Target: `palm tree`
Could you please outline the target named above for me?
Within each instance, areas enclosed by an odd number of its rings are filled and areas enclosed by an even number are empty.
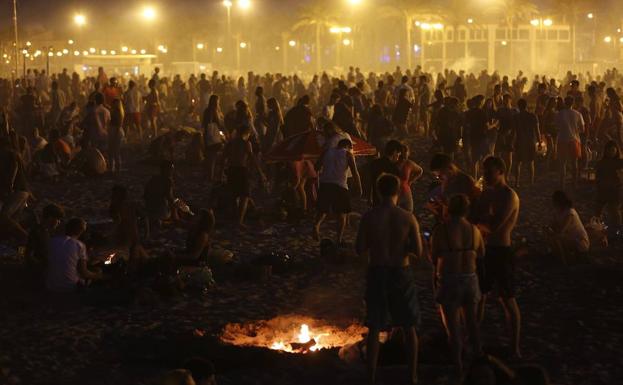
[[[440,13],[438,8],[435,4],[435,0],[423,0],[419,1],[407,0],[387,0],[386,4],[379,8],[379,14],[381,17],[394,18],[398,18],[403,20],[405,28],[405,37],[407,57],[407,64],[408,68],[412,68],[412,43],[411,34],[415,21],[420,18],[425,20],[433,18],[437,18]]]
[[[501,16],[503,24],[505,25],[507,30],[506,34],[508,41],[508,45],[510,53],[510,65],[512,68],[514,55],[512,44],[512,29],[518,21],[529,20],[534,15],[538,13],[538,7],[529,0],[497,0],[495,4],[492,8],[492,11]]]
[[[308,5],[301,8],[298,21],[290,28],[295,31],[312,27],[314,28],[315,38],[316,69],[319,73],[322,69],[322,60],[321,39],[323,32],[336,24],[336,16],[331,10],[335,8],[331,6],[332,2],[325,0],[316,0],[312,5]]]

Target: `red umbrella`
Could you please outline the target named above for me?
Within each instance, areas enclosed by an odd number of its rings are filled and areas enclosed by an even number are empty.
[[[318,159],[322,153],[326,139],[322,131],[312,130],[294,135],[285,139],[281,142],[277,144],[265,155],[264,159],[268,161],[289,161],[312,160]],[[375,155],[377,152],[375,147],[356,137],[350,137],[353,144],[353,152],[355,156],[364,156]]]

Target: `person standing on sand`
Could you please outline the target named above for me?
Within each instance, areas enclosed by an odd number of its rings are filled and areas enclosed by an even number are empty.
[[[511,337],[512,351],[515,357],[521,358],[519,343],[521,319],[520,312],[515,296],[514,271],[513,252],[511,247],[512,239],[512,232],[516,224],[519,213],[520,201],[514,190],[509,187],[506,181],[506,166],[503,160],[497,157],[488,157],[483,164],[484,172],[483,176],[486,187],[480,198],[479,204],[481,217],[478,226],[486,239],[486,250],[484,260],[484,277],[481,287],[483,294],[480,305],[479,318],[481,322],[484,317],[484,306],[486,302],[487,295],[495,288],[502,304],[507,321],[511,329]]]
[[[238,201],[238,227],[244,228],[244,221],[250,197],[250,193],[248,165],[249,161],[253,163],[260,175],[263,184],[265,185],[267,180],[261,169],[260,164],[250,142],[251,132],[251,128],[247,126],[241,126],[236,131],[236,137],[228,143],[225,149],[225,160],[228,164],[227,175],[227,183],[233,198]]]
[[[351,211],[350,195],[347,182],[349,169],[353,177],[357,194],[361,194],[361,182],[352,150],[352,142],[348,139],[341,139],[338,143],[337,147],[326,149],[321,160],[321,168],[319,180],[318,205],[318,212],[313,230],[313,238],[320,241],[320,227],[327,215],[331,212],[338,215],[337,240],[339,245],[342,241],[342,237],[346,226],[348,215]]]
[[[558,131],[557,142],[557,150],[559,165],[560,187],[564,189],[566,177],[566,170],[568,163],[571,167],[573,182],[573,186],[576,188],[579,176],[578,161],[581,156],[581,140],[580,136],[584,133],[584,120],[581,114],[577,111],[572,109],[574,102],[574,98],[569,96],[564,99],[564,107],[560,110],[556,116],[555,121]]]
[[[395,326],[403,328],[407,343],[409,374],[409,384],[417,384],[418,341],[416,327],[420,317],[420,310],[415,281],[408,254],[413,253],[418,256],[422,254],[422,243],[420,235],[419,225],[414,215],[398,207],[397,202],[400,189],[400,180],[392,175],[384,174],[377,179],[377,189],[381,198],[381,204],[371,209],[362,217],[356,243],[356,250],[359,255],[368,255],[369,261],[367,276],[366,300],[367,310],[366,323],[369,329],[367,348],[368,379],[371,384],[375,384],[377,363],[379,352],[379,333],[383,330],[388,330]]]

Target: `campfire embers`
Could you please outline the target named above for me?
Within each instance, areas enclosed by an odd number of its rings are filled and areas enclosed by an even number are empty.
[[[305,354],[323,349],[336,348],[359,341],[368,330],[359,324],[352,324],[344,328],[337,326],[328,325],[322,321],[300,316],[282,316],[270,320],[244,324],[227,324],[220,339],[225,343],[241,346],[256,346],[291,353]]]

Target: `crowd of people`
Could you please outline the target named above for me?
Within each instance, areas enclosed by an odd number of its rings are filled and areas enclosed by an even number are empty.
[[[355,199],[362,197],[371,207],[361,218],[355,249],[369,260],[366,291],[369,377],[375,382],[380,331],[403,327],[413,384],[417,381],[417,328],[420,310],[413,273],[413,257],[428,257],[434,269],[433,289],[458,373],[464,374],[465,350],[475,362],[483,356],[480,335],[487,295],[497,295],[510,325],[511,355],[521,359],[521,317],[515,289],[513,235],[520,209],[520,198],[515,189],[535,183],[537,167],[558,172],[560,189],[552,195],[553,221],[547,232],[552,253],[565,263],[573,256],[586,255],[591,247],[589,236],[566,190],[576,188],[582,174],[596,176],[595,216],[604,217],[612,240],[621,232],[621,147],[623,116],[619,92],[623,78],[615,68],[601,75],[567,73],[559,80],[537,75],[531,80],[520,71],[514,78],[484,71],[478,74],[447,70],[434,76],[419,68],[367,75],[352,67],[337,78],[324,73],[305,79],[299,75],[249,73],[236,79],[222,74],[165,77],[157,67],[151,76],[108,77],[102,67],[95,76],[29,70],[21,80],[0,79],[0,237],[23,249],[30,270],[50,292],[85,290],[107,276],[89,256],[82,239],[88,225],[83,218],[70,218],[59,231],[66,209],[55,203],[46,204],[38,221],[24,220],[28,204],[47,199],[33,194],[30,182],[66,183],[68,177],[91,178],[109,173],[112,178],[133,168],[128,149],[143,149],[148,162],[159,166],[159,171],[145,183],[143,203],[130,200],[127,186],[116,185],[111,194],[110,215],[115,227],[115,246],[127,249],[129,270],[135,273],[148,270],[157,258],[150,258],[148,240],[170,223],[189,222],[187,250],[166,263],[197,266],[207,263],[217,215],[244,232],[247,213],[258,206],[251,194],[258,185],[271,190],[290,218],[316,217],[310,231],[315,240],[323,240],[322,223],[333,214],[337,216],[336,246],[345,248],[344,236]],[[412,187],[426,171],[411,159],[414,137],[426,139],[432,154],[427,171],[434,176],[425,208],[433,212],[437,223],[431,231],[420,231]],[[174,167],[182,162],[202,170],[209,192],[211,205],[193,218],[191,208],[179,197]],[[269,162],[275,144],[316,129],[322,133],[322,151],[312,159],[302,156],[277,163]],[[377,157],[355,157],[357,140],[365,140],[379,150]],[[468,332],[471,349],[464,348],[463,329]],[[186,377],[182,371],[170,376]]]

